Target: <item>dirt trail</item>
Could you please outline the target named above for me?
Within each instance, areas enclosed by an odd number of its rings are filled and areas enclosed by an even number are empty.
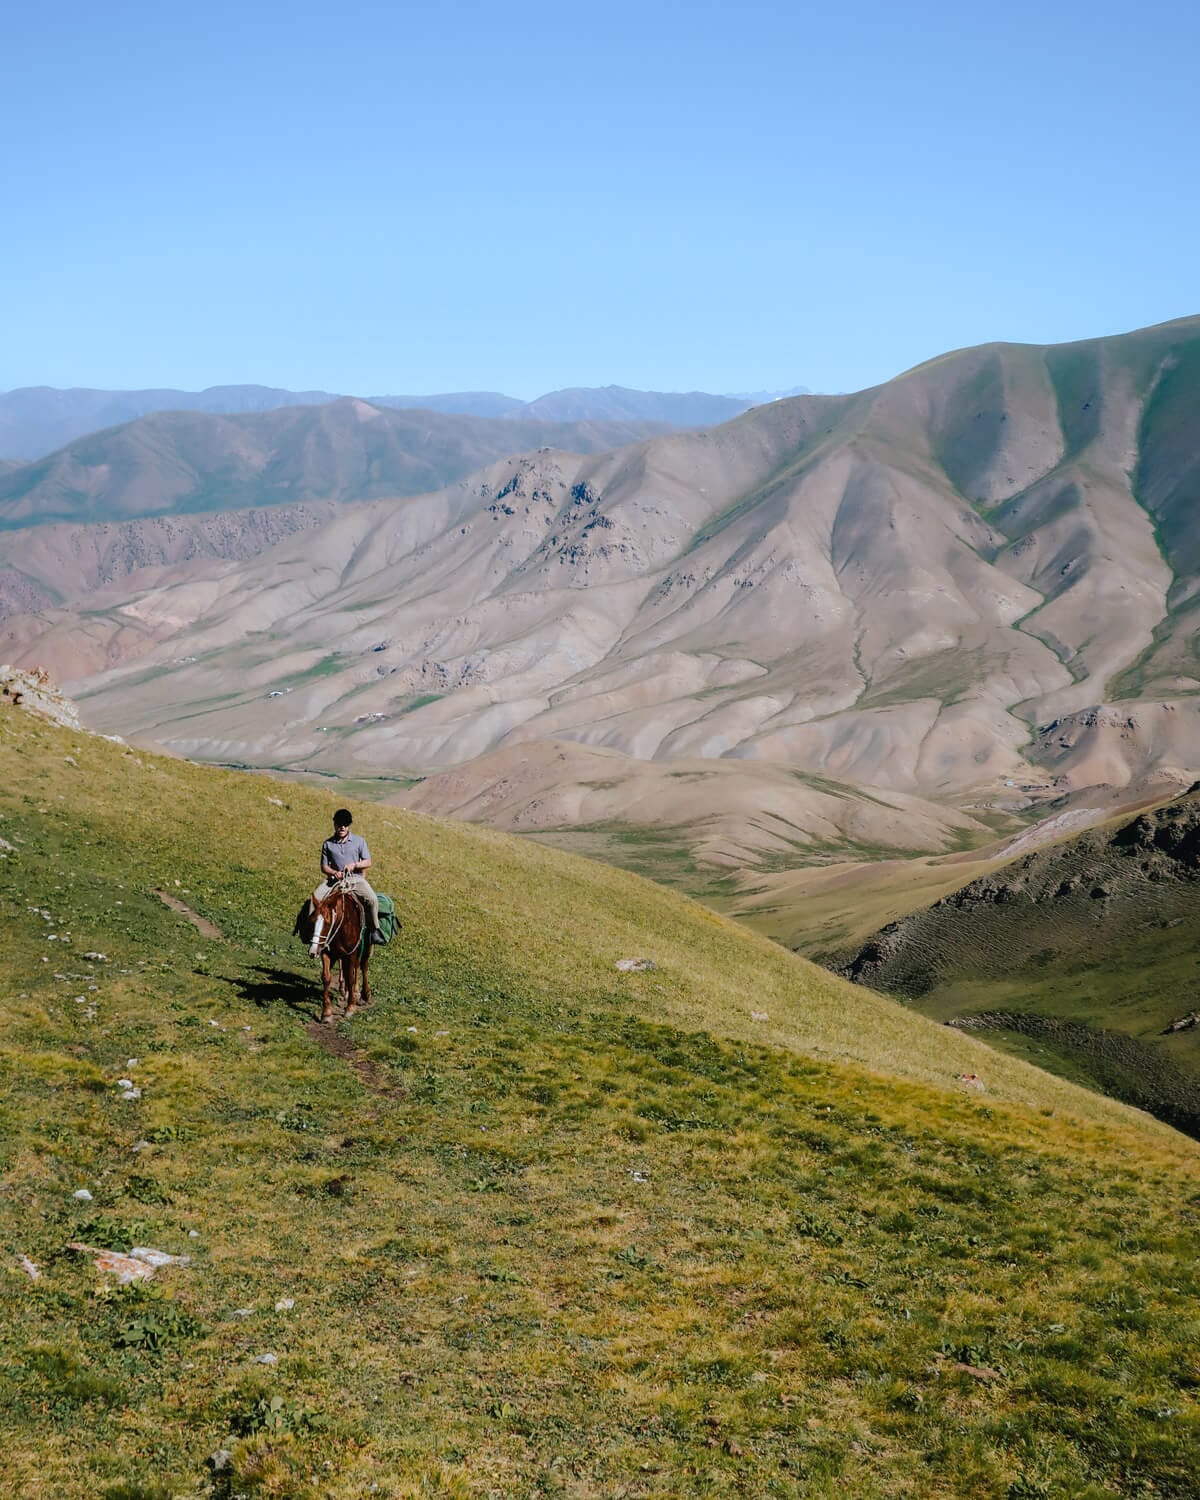
[[[216,940],[223,940],[223,934],[212,922],[193,911],[177,897],[161,889],[156,889],[151,893],[158,897],[167,907],[187,918],[204,937]]]
[[[385,1070],[368,1057],[349,1037],[339,1033],[330,1025],[314,1020],[305,1027],[306,1034],[329,1055],[348,1063],[366,1088],[377,1095],[397,1100],[406,1097],[406,1090],[390,1080]]]

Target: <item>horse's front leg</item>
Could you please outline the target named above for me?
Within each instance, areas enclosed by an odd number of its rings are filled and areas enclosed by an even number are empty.
[[[358,1009],[356,993],[358,974],[358,962],[357,953],[353,953],[344,960],[344,970],[346,978],[349,1000],[345,1013],[346,1018],[352,1016]]]
[[[332,1020],[332,1010],[330,998],[330,988],[332,976],[330,955],[327,950],[321,953],[323,992],[323,1011],[320,1019],[323,1023]]]

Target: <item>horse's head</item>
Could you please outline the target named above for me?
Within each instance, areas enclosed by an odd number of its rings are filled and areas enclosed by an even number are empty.
[[[326,909],[326,903],[322,902],[317,905],[310,946],[310,956],[315,958],[321,950],[323,932],[328,928],[328,913]]]
[[[311,957],[317,957],[326,950],[334,957],[340,957],[356,948],[359,942],[361,924],[357,899],[349,892],[337,886],[322,900],[314,903],[312,932],[309,951]]]
[[[309,951],[311,957],[317,957],[328,944],[335,931],[340,924],[338,920],[340,909],[341,893],[335,890],[330,895],[314,904],[312,919],[313,923]]]

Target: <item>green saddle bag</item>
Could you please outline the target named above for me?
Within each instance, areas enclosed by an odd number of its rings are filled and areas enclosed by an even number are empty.
[[[385,945],[389,943],[400,929],[400,923],[396,914],[394,901],[391,897],[378,892],[379,924],[379,929]]]

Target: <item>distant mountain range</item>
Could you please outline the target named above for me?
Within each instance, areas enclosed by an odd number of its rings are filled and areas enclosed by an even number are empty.
[[[196,412],[161,412],[87,435],[36,461],[0,471],[0,528],[57,522],[112,522],[138,517],[411,495],[441,488],[500,457],[532,448],[551,447],[587,454],[608,450],[666,430],[663,422],[622,420],[557,422],[545,419],[503,420],[416,410],[392,410],[350,397],[326,403],[231,415]]]
[[[10,460],[36,459],[90,433],[160,412],[199,412],[228,415],[270,411],[286,407],[321,405],[341,399],[338,394],[322,391],[294,391],[258,385],[222,385],[196,392],[165,388],[131,391],[29,387],[0,394],[0,457]],[[657,393],[610,386],[559,390],[527,402],[497,392],[470,392],[426,395],[385,395],[365,398],[373,405],[517,421],[569,422],[592,421],[657,422],[680,427],[702,427],[726,420],[752,405],[804,391],[801,386],[783,393],[760,393],[732,396],[699,393]]]

